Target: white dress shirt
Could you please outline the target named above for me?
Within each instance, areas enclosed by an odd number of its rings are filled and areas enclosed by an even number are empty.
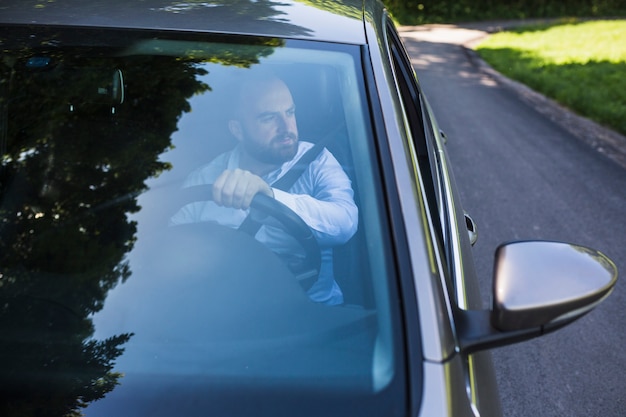
[[[358,222],[358,210],[354,202],[354,195],[350,180],[334,156],[328,150],[324,150],[313,160],[287,192],[272,187],[275,199],[284,204],[300,216],[311,229],[321,249],[322,262],[318,279],[308,291],[309,296],[313,301],[329,304],[342,304],[343,295],[334,278],[333,270],[332,247],[346,243],[356,233]],[[237,228],[248,215],[248,210],[221,207],[211,201],[189,203],[172,217],[171,224],[181,224],[208,221],[215,221],[222,225]],[[240,146],[219,156],[211,162],[193,171],[185,181],[184,187],[213,183],[224,170],[238,169],[241,152]],[[256,235],[257,239],[279,255],[303,256],[303,250],[294,238],[278,227],[263,225]],[[270,186],[288,172],[313,144],[300,141],[296,155],[293,159],[263,177]]]

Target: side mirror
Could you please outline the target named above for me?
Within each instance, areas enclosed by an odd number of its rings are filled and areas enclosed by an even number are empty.
[[[611,293],[617,281],[617,268],[609,258],[595,250],[565,243],[541,241],[512,242],[498,247],[495,256],[492,310],[476,311],[457,311],[461,350],[467,353],[509,344],[528,339],[553,331],[581,317],[590,311]]]

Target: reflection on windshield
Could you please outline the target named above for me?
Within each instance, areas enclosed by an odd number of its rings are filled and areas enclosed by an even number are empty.
[[[9,417],[43,413],[56,416],[72,415],[91,401],[101,398],[118,384],[122,374],[113,370],[114,364],[133,332],[117,334],[101,340],[91,340],[94,331],[91,315],[101,309],[108,292],[132,274],[126,257],[136,242],[136,222],[128,217],[141,209],[135,197],[146,189],[146,181],[171,168],[170,164],[159,160],[159,155],[172,146],[171,137],[182,114],[190,110],[188,98],[211,89],[198,78],[206,74],[193,59],[139,54],[121,57],[116,49],[77,47],[59,48],[59,42],[66,34],[35,34],[27,31],[25,38],[14,35],[4,43],[20,46],[12,52],[5,51],[0,66],[0,152],[0,330],[0,415]],[[250,52],[242,58],[222,48],[215,54],[202,53],[202,60],[212,60],[227,65],[249,66],[259,58]],[[260,55],[271,54],[271,48],[257,48]],[[86,36],[74,33],[73,42]]]
[[[29,29],[5,42],[8,48],[0,63],[0,330],[0,415],[9,417],[29,415],[78,416],[85,407],[88,415],[177,415],[196,414],[194,406],[208,414],[255,414],[240,397],[263,406],[270,416],[290,409],[284,398],[297,398],[302,409],[315,414],[317,404],[328,404],[326,415],[347,415],[357,404],[365,409],[388,408],[396,400],[392,385],[403,386],[399,346],[394,343],[387,277],[391,275],[384,257],[386,243],[380,220],[371,149],[358,47],[347,46],[313,49],[314,43],[268,39],[219,37],[215,43],[190,35],[174,39],[117,32],[35,32]],[[269,68],[288,85],[299,113],[298,128],[302,141],[322,142],[352,185],[359,228],[326,254],[334,258],[333,273],[344,293],[343,304],[332,306],[315,303],[307,294],[310,277],[294,269],[259,240],[232,228],[205,221],[170,227],[170,218],[186,202],[178,196],[189,173],[236,146],[227,118],[235,84],[254,67]],[[76,45],[83,40],[92,46]]]
[[[81,17],[89,25],[109,27],[113,24],[119,27],[141,27],[145,25],[156,28],[177,28],[183,31],[210,28],[215,32],[256,34],[261,33],[271,33],[287,37],[294,36],[299,37],[312,35],[312,30],[291,21],[282,9],[290,5],[279,0],[188,0],[184,1],[168,0],[153,0],[149,2],[130,2],[126,0],[110,0],[103,2],[72,0],[59,1],[17,0],[3,2],[2,7],[3,16],[6,20],[25,23],[50,21],[50,16],[54,16],[54,24],[68,23],[72,25],[80,24]]]

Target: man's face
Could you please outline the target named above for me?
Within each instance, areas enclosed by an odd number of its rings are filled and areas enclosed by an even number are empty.
[[[239,120],[234,121],[234,128],[231,123],[231,132],[239,139],[248,155],[261,162],[273,165],[279,165],[292,159],[297,152],[298,134],[295,113],[295,106],[290,91],[284,83],[277,79],[272,79],[262,83],[258,83],[248,86],[242,97]]]

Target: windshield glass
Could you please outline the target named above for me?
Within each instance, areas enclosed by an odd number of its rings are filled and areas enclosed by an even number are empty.
[[[33,410],[46,410],[45,415],[195,415],[202,409],[208,415],[365,415],[401,413],[405,406],[403,365],[395,285],[379,182],[358,47],[261,38],[219,37],[157,33],[20,28],[1,35],[3,51],[0,70],[0,362],[5,416],[27,416]]]

